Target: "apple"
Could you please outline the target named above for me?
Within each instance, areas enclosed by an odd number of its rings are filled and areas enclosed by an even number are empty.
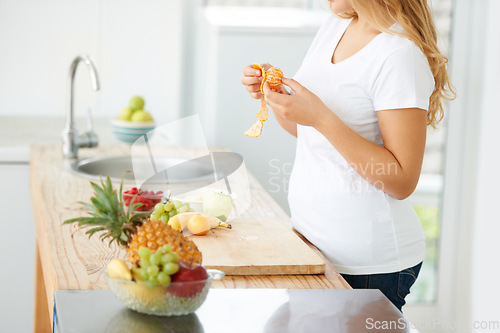
[[[134,112],[138,110],[142,110],[144,107],[145,103],[144,99],[140,96],[133,96],[130,100],[129,104],[129,108]]]
[[[152,121],[153,119],[150,113],[146,111],[142,110],[138,110],[133,113],[130,119],[133,122],[145,122]]]
[[[225,222],[232,210],[232,200],[231,195],[217,192],[210,192],[204,195],[203,202],[203,212],[204,214],[216,217]]]
[[[178,263],[179,267],[179,271],[171,277],[171,283],[169,287],[169,292],[174,295],[180,297],[193,297],[199,294],[203,289],[206,283],[206,279],[209,277],[207,272],[203,266],[197,265],[189,266],[189,264],[182,261]],[[187,282],[184,284],[179,282]]]

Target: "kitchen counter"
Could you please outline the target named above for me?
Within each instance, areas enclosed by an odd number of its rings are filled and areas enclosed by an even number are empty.
[[[89,238],[74,225],[61,225],[64,220],[77,216],[80,211],[83,216],[84,211],[77,201],[87,201],[92,194],[92,190],[87,179],[82,178],[67,170],[59,145],[40,145],[31,147],[30,160],[30,180],[31,196],[36,229],[37,254],[35,310],[36,332],[51,332],[55,290],[79,290],[108,289],[103,274],[107,264],[113,257],[125,258],[125,251],[114,245],[110,246],[100,241],[98,237]],[[212,288],[273,288],[296,289],[349,289],[350,287],[336,270],[326,262],[326,273],[317,275],[291,275],[227,276],[222,280],[213,282]],[[247,211],[248,217],[257,218],[276,218],[289,225],[289,217],[253,177],[249,174],[251,194],[251,207]],[[110,154],[130,154],[129,146],[107,146],[90,149],[79,149],[80,158]],[[170,147],[177,157],[188,158],[196,149],[189,149]],[[324,258],[316,248],[308,244],[320,256]]]

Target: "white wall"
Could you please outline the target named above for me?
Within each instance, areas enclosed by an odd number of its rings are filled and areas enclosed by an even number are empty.
[[[2,0],[0,4],[0,43],[2,51],[0,58],[0,115],[32,115],[63,116],[66,109],[67,73],[72,60],[78,53],[89,53],[96,61],[100,75],[102,90],[97,93],[91,92],[89,78],[84,67],[78,69],[76,77],[75,110],[81,116],[90,106],[98,116],[115,117],[128,103],[128,99],[135,94],[142,94],[146,100],[146,109],[151,110],[159,123],[177,118],[180,109],[181,42],[182,12],[183,0],[146,0],[88,0],[84,1],[68,0]]]
[[[498,177],[500,132],[497,127],[500,121],[500,116],[497,98],[500,87],[498,80],[500,76],[500,47],[498,36],[500,32],[500,22],[497,17],[500,7],[498,0],[455,0],[453,37],[451,65],[453,82],[457,91],[457,99],[450,104],[449,116],[443,217],[440,264],[439,307],[429,317],[441,319],[444,324],[457,324],[456,329],[446,331],[469,333],[474,332],[500,332],[500,318],[497,301],[500,297],[497,280],[500,270],[498,263],[500,222],[498,208],[500,181]],[[485,329],[475,329],[475,325],[491,325]]]
[[[472,324],[480,328],[474,332],[500,332],[500,314],[498,302],[500,298],[500,291],[498,281],[500,274],[499,257],[500,251],[500,216],[498,208],[500,197],[499,191],[500,187],[499,169],[500,165],[500,132],[498,128],[500,121],[500,108],[497,94],[500,90],[500,42],[499,38],[500,28],[500,22],[497,17],[500,12],[500,2],[496,0],[484,1],[485,31],[484,57],[476,60],[484,62],[483,83],[479,118],[480,116],[478,143],[477,178],[476,196],[470,200],[475,204],[475,211],[473,223],[473,245],[471,275],[471,292]]]

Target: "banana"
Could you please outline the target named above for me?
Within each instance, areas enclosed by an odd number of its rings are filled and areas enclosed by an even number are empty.
[[[184,213],[178,214],[169,219],[168,224],[169,225],[176,230],[181,231],[185,229],[190,219],[195,215],[197,215],[205,218],[209,221],[211,229],[219,227],[230,229],[232,228],[231,224],[221,221],[219,218],[199,213],[193,212],[188,212]]]
[[[107,269],[107,273],[110,278],[120,279],[125,280],[132,280],[132,275],[131,271],[128,266],[123,260],[115,258],[108,263]]]

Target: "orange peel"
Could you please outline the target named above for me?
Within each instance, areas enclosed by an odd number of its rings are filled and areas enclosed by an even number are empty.
[[[278,91],[282,85],[282,80],[283,74],[282,70],[276,67],[273,67],[266,71],[258,64],[253,64],[252,67],[261,71],[262,77],[260,88],[261,93],[263,94],[263,87],[265,82],[267,81],[272,91]],[[262,133],[263,123],[264,121],[268,120],[268,109],[263,95],[260,100],[261,102],[261,106],[259,110],[256,114],[256,116],[259,119],[253,124],[251,128],[247,130],[244,134],[250,137],[258,137]]]
[[[257,120],[252,126],[251,128],[247,130],[244,134],[250,137],[257,137],[261,135],[263,126],[263,122],[261,120]]]
[[[263,67],[258,64],[254,64],[251,66],[255,69],[259,69],[261,71],[262,79],[261,83],[260,88],[261,93],[263,93],[263,86],[265,82],[266,75],[266,71],[263,68]]]
[[[264,121],[268,120],[268,110],[267,105],[264,98],[261,98],[261,106],[259,110],[256,115],[256,116],[259,120]]]

